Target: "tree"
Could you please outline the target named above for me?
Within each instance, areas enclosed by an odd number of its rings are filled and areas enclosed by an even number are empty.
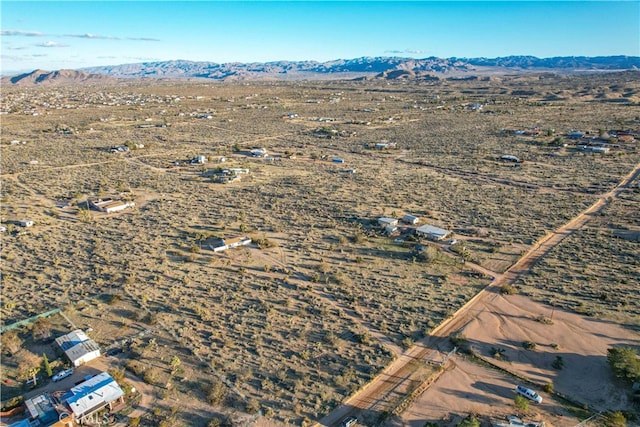
[[[50,320],[46,318],[39,318],[33,323],[32,328],[32,332],[34,339],[40,339],[45,340],[51,336],[52,325]]]
[[[33,385],[34,387],[37,383],[37,374],[40,372],[41,368],[39,367],[33,367],[29,369],[29,376],[33,381]]]
[[[458,427],[480,427],[481,424],[479,420],[473,416],[471,416],[461,421],[458,425]]]
[[[176,356],[173,356],[170,362],[171,368],[171,374],[174,375],[177,371],[181,364],[181,360]]]
[[[47,377],[51,377],[53,375],[51,367],[47,357],[46,353],[43,353],[43,366],[45,371],[47,375]]]
[[[2,348],[12,355],[16,353],[21,347],[23,342],[21,338],[20,338],[15,330],[10,330],[1,335],[1,344]]]
[[[260,409],[260,403],[254,398],[252,398],[252,399],[248,401],[246,405],[246,409],[248,413],[253,414],[257,413]]]
[[[640,360],[638,357],[638,352],[633,348],[627,347],[608,348],[607,355],[607,359],[609,364],[615,373],[616,377],[624,379],[630,382],[634,382],[640,380]]]
[[[623,413],[619,411],[610,413],[606,417],[604,423],[605,427],[627,427],[627,420]]]
[[[83,208],[81,208],[78,212],[79,217],[81,222],[90,223],[93,219],[90,210]]]
[[[207,395],[209,402],[212,406],[217,406],[221,404],[224,400],[226,396],[227,392],[226,386],[219,379],[215,379],[208,389]]]
[[[114,369],[109,369],[108,372],[110,375],[116,382],[121,383],[124,379],[125,370],[122,368],[112,368]]]
[[[514,398],[514,402],[517,408],[522,412],[527,412],[529,408],[529,400],[523,396],[517,394]]]

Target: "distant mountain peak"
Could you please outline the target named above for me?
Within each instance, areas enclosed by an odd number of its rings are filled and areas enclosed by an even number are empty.
[[[44,84],[72,84],[96,82],[111,78],[201,78],[217,80],[284,80],[373,78],[396,79],[426,79],[442,77],[465,77],[500,73],[539,72],[569,73],[573,72],[635,70],[640,69],[640,57],[620,56],[585,57],[579,56],[544,58],[526,55],[492,58],[445,58],[429,57],[420,59],[400,57],[362,57],[351,59],[339,59],[321,62],[311,60],[301,61],[280,61],[243,63],[235,62],[226,63],[200,62],[182,59],[84,68],[79,70],[61,70],[53,72],[36,70],[2,81],[17,85]]]
[[[99,74],[89,73],[85,71],[68,69],[63,69],[55,71],[49,71],[37,69],[31,72],[22,74],[16,76],[2,79],[3,83],[10,83],[14,85],[38,85],[42,84],[49,85],[61,85],[68,84],[85,83],[114,80],[113,78],[103,74]]]

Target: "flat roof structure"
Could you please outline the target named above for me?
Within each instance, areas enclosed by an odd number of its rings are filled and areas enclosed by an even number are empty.
[[[97,209],[103,212],[111,213],[126,209],[135,206],[135,203],[131,201],[116,200],[109,198],[103,199],[98,199],[90,201],[90,204]]]
[[[378,218],[378,224],[383,225],[397,225],[399,221],[395,218],[383,217]]]
[[[97,343],[88,337],[83,331],[78,329],[56,339],[56,343],[58,344],[75,367],[79,366],[100,356],[100,349]]]
[[[45,393],[24,401],[28,413],[31,420],[37,420],[44,425],[48,425],[53,422],[58,420],[59,415],[55,408],[53,399],[49,394]]]
[[[431,225],[424,225],[417,228],[416,231],[417,233],[433,240],[441,240],[447,237],[450,233],[450,231]]]
[[[124,396],[124,392],[113,378],[107,372],[103,372],[72,388],[62,396],[61,400],[65,401],[74,414],[77,421],[88,415],[108,405]]]

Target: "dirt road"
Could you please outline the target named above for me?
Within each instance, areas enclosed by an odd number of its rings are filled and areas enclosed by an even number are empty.
[[[393,395],[393,391],[402,388],[403,384],[408,381],[415,367],[413,360],[433,360],[441,356],[441,352],[449,350],[449,337],[464,327],[466,323],[475,317],[476,307],[484,305],[490,307],[499,294],[496,290],[503,285],[513,284],[518,277],[528,271],[530,267],[568,236],[585,225],[590,218],[620,194],[632,182],[640,177],[640,164],[638,164],[621,182],[610,191],[600,197],[595,203],[562,226],[540,239],[536,244],[502,275],[498,276],[482,291],[470,300],[451,317],[434,329],[431,334],[423,339],[393,362],[380,374],[358,392],[321,420],[315,425],[328,426],[339,425],[340,421],[348,416],[355,416],[367,420],[380,415],[380,403]]]

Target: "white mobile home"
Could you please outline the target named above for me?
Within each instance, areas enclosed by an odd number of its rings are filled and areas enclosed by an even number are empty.
[[[416,231],[417,234],[431,240],[439,241],[445,239],[451,232],[447,230],[435,226],[429,225],[424,225],[417,228]]]
[[[384,227],[389,226],[397,226],[399,221],[398,220],[394,218],[385,217],[381,217],[377,220],[379,225]]]

